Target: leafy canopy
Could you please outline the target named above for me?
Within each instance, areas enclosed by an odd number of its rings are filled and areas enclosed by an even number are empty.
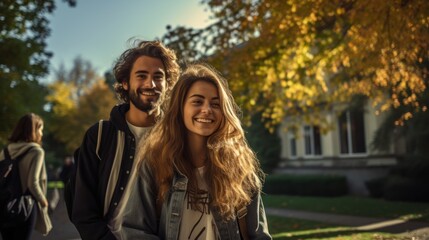
[[[30,0],[1,0],[0,5],[0,94],[2,100],[0,103],[0,145],[7,144],[7,138],[10,134],[18,119],[27,112],[34,112],[43,116],[43,107],[45,103],[44,98],[48,90],[37,81],[48,73],[49,60],[53,53],[46,51],[46,40],[50,33],[48,16],[55,10],[56,4],[54,0],[46,0],[42,1]],[[76,4],[76,0],[62,0],[72,6]]]
[[[418,112],[427,111],[427,106],[418,100],[429,84],[424,79],[428,74],[427,69],[418,66],[429,57],[429,2],[425,0],[287,0],[283,1],[273,0],[202,0],[211,12],[213,24],[203,29],[195,29],[178,26],[174,28],[167,27],[168,31],[163,38],[170,46],[176,49],[182,59],[189,61],[205,58],[223,72],[230,81],[230,86],[240,105],[250,113],[260,112],[270,128],[277,124],[286,116],[295,116],[295,123],[321,121],[323,111],[332,109],[335,104],[347,103],[356,95],[370,97],[378,112],[409,105],[411,110],[400,115],[396,120],[396,124],[400,125]]]
[[[47,126],[55,139],[64,144],[69,155],[80,145],[86,130],[101,119],[108,119],[111,107],[116,104],[116,100],[114,92],[109,87],[104,79],[97,75],[94,69],[90,63],[78,57],[74,61],[73,67],[67,71],[63,66],[56,72],[56,81],[49,85],[50,94],[45,98],[49,103],[51,107],[51,124]]]
[[[0,60],[0,78],[14,81],[29,80],[36,80],[48,73],[49,58],[53,55],[46,50],[46,40],[50,33],[48,15],[55,11],[56,5],[54,0],[37,1],[31,0],[4,0],[0,2],[0,13],[2,24],[0,24],[0,53],[2,57]],[[76,0],[63,0],[71,6],[75,6]]]

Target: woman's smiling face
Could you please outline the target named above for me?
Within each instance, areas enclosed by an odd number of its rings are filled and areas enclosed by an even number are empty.
[[[183,112],[183,120],[189,136],[192,135],[200,136],[206,138],[214,133],[219,127],[223,116],[220,105],[220,101],[217,87],[212,83],[200,80],[192,84],[185,97]]]

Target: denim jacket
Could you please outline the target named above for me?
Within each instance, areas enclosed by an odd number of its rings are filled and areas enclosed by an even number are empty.
[[[175,169],[172,185],[161,208],[161,213],[159,217],[156,209],[157,187],[152,173],[144,163],[139,172],[136,183],[131,190],[131,194],[124,213],[122,226],[119,238],[124,239],[164,239],[173,240],[178,239],[188,180],[188,178]],[[249,239],[271,239],[268,229],[266,217],[264,208],[260,194],[256,194],[247,208],[246,223]],[[234,220],[228,221],[224,221],[221,217],[218,212],[212,210],[213,216],[215,220],[221,239],[228,239],[235,240],[240,239],[238,221]]]

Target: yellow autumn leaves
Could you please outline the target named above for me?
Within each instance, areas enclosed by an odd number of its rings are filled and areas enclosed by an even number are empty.
[[[218,42],[232,42],[227,46],[215,46],[219,55],[211,58],[212,63],[226,74],[233,92],[241,106],[250,113],[261,111],[269,127],[279,123],[287,116],[311,121],[320,112],[331,109],[334,104],[347,104],[355,96],[365,96],[370,99],[378,113],[403,106],[411,108],[396,120],[398,125],[411,118],[416,111],[426,111],[427,107],[425,103],[421,102],[422,96],[428,86],[429,36],[429,2],[425,0],[404,1],[400,0],[385,1],[381,0],[295,0],[280,1],[274,0],[244,1],[228,0],[224,1],[206,0],[210,7],[216,10],[215,20],[229,24],[219,24],[217,33],[213,32],[215,39],[224,39]],[[240,12],[244,7],[251,17],[236,17],[234,13]],[[240,34],[256,33],[252,38],[240,38]],[[224,34],[234,32],[238,37],[229,40],[231,34]],[[247,39],[237,43],[236,39]]]

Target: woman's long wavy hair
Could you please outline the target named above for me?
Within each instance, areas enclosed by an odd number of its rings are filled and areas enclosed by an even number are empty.
[[[154,174],[158,188],[158,203],[164,201],[171,186],[175,167],[183,174],[188,177],[188,189],[197,188],[197,181],[195,175],[195,169],[187,156],[186,128],[183,119],[183,110],[185,98],[192,85],[198,81],[205,81],[214,84],[218,90],[223,118],[219,127],[207,140],[208,160],[206,164],[207,171],[205,176],[209,187],[210,204],[217,209],[224,218],[228,220],[234,218],[236,210],[250,203],[252,196],[261,190],[262,181],[264,177],[254,153],[247,144],[239,117],[239,109],[235,102],[226,82],[219,73],[207,64],[190,64],[179,79],[172,91],[170,100],[167,105],[164,117],[155,125],[147,139],[143,142],[138,157],[141,163],[146,160]]]

